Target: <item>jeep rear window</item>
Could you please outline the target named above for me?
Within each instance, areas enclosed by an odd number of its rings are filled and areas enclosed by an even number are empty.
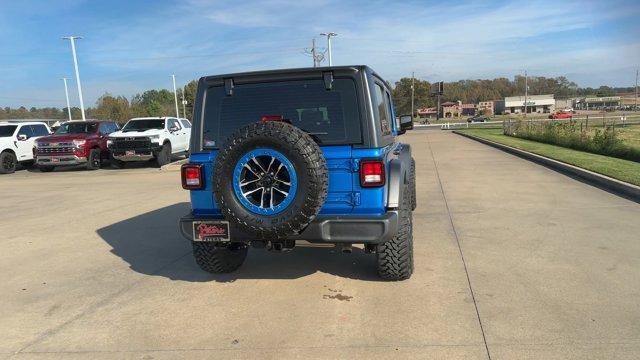
[[[235,85],[233,94],[228,97],[223,86],[209,88],[207,92],[204,119],[203,148],[216,148],[238,129],[253,122],[259,122],[263,116],[281,116],[295,126],[311,134],[319,144],[325,145],[338,144],[354,144],[361,143],[360,119],[355,82],[351,79],[334,79],[332,90],[326,90],[323,80],[306,80]]]

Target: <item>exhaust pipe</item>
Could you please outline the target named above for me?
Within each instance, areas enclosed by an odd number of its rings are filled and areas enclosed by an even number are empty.
[[[344,254],[351,254],[353,249],[351,244],[342,244],[341,247],[341,252]]]

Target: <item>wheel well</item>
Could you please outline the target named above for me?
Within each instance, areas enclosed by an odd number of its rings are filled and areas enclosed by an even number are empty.
[[[16,155],[16,153],[11,149],[7,149],[3,150],[1,153],[0,151],[0,155],[2,153],[6,153],[4,152],[12,153],[15,157]]]

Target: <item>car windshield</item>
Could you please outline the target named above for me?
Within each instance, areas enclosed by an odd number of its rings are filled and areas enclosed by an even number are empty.
[[[17,125],[6,125],[4,126],[0,126],[0,137],[11,137],[15,131],[17,127]]]
[[[122,131],[124,132],[133,131],[145,131],[151,129],[164,129],[165,125],[165,119],[142,119],[140,120],[132,120],[127,123],[124,127]]]
[[[216,147],[236,130],[252,122],[260,121],[264,118],[285,120],[307,132],[320,144],[355,144],[361,142],[360,118],[355,84],[352,79],[334,79],[332,90],[327,90],[322,80],[306,80],[248,84],[235,85],[232,96],[225,95],[224,87],[211,87],[208,91],[205,109],[204,147]]]
[[[73,122],[75,123],[67,123],[63,124],[56,130],[55,134],[59,135],[62,134],[81,134],[94,133],[97,127],[97,123]]]

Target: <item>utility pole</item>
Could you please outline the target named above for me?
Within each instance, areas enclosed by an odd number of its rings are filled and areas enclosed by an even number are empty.
[[[68,92],[67,79],[68,78],[64,77],[62,79],[64,83],[65,94],[66,98],[67,109],[69,121],[73,120],[72,119],[71,111],[70,106],[69,96]]]
[[[635,103],[634,110],[637,111],[638,109],[638,73],[639,73],[637,68],[636,73],[635,91]]]
[[[414,116],[414,90],[415,86],[414,85],[415,79],[414,72],[412,72],[412,76],[411,91],[411,117],[413,122]]]
[[[76,36],[68,36],[61,39],[70,40],[73,58],[77,85],[80,103],[82,119],[84,121],[86,121],[85,111],[84,107],[82,91],[77,58],[75,46],[75,39],[82,39],[82,37]]]
[[[174,95],[175,103],[176,117],[179,118],[179,111],[177,97],[177,92],[176,88],[175,75],[171,74],[173,82]]]
[[[184,95],[185,94],[185,90],[186,86],[182,88],[182,93],[181,91],[182,99],[183,117],[184,118],[186,119],[186,106],[187,102]]]
[[[331,37],[334,37],[338,35],[338,34],[333,32],[330,32],[326,33],[320,33],[321,36],[326,36],[327,38],[327,46],[329,61],[329,66],[332,66],[332,54],[331,41]]]
[[[315,38],[312,38],[312,47],[310,48],[305,48],[304,50],[304,54],[307,55],[311,56],[313,61],[313,67],[321,66],[320,65],[321,63],[324,59],[324,52],[317,49],[316,44]]]
[[[315,68],[317,65],[316,45],[315,44],[315,36],[312,40],[312,47],[311,51],[313,60],[313,67]]]
[[[524,110],[524,114],[525,118],[527,116],[528,104],[527,105],[528,99],[528,77],[526,69],[524,72],[525,76],[525,93]]]

